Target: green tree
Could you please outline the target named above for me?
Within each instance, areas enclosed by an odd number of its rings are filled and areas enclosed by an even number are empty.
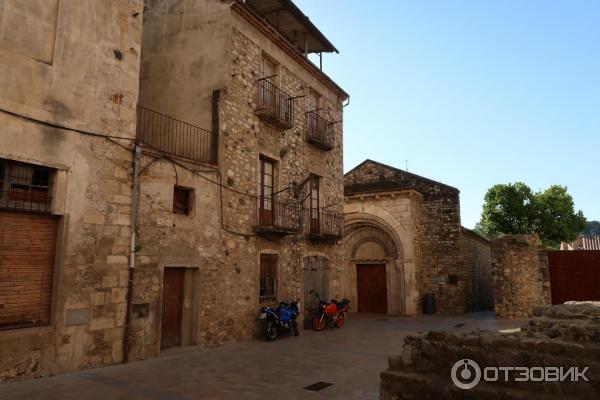
[[[534,193],[527,185],[521,182],[513,184],[498,184],[489,189],[485,196],[482,217],[476,229],[488,237],[493,237],[503,233],[530,233],[534,231],[535,223],[535,210],[533,206],[535,199]]]
[[[588,222],[587,222],[586,226],[583,232],[582,233],[587,236],[595,236],[600,235],[600,221],[590,221]]]
[[[543,191],[534,193],[526,184],[519,182],[514,184],[499,184],[490,188],[486,194],[481,220],[476,229],[488,237],[493,237],[503,233],[510,234],[537,233],[545,245],[551,247],[557,247],[561,241],[573,241],[585,227],[586,221],[581,211],[575,212],[573,200],[567,191],[566,187],[554,185]]]

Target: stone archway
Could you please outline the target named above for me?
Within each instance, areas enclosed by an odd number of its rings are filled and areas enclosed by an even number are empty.
[[[345,212],[346,219],[344,241],[344,247],[348,284],[351,289],[352,311],[359,311],[358,281],[361,269],[370,270],[376,277],[367,279],[380,279],[381,270],[374,272],[380,268],[385,268],[385,286],[387,301],[386,313],[393,315],[416,315],[418,311],[418,291],[416,283],[416,275],[413,250],[413,238],[411,233],[401,225],[386,211],[378,207],[369,206],[369,210],[365,209],[365,205],[347,205]]]

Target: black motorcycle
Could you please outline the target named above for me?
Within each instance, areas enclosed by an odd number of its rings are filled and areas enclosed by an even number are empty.
[[[277,308],[262,307],[258,318],[263,322],[263,333],[266,339],[270,341],[275,340],[281,331],[292,333],[295,337],[299,335],[298,325],[296,320],[299,313],[299,301],[297,300],[289,303],[280,302]]]

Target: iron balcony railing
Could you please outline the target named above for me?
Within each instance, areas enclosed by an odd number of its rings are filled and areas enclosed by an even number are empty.
[[[267,122],[282,129],[289,129],[293,127],[293,120],[294,116],[293,107],[293,98],[290,96],[267,79],[262,79],[258,81],[258,96],[256,113]]]
[[[299,202],[295,199],[284,196],[280,194],[274,194],[269,196],[262,196],[258,197],[258,220],[254,230],[260,231],[284,233],[292,233],[301,231],[302,227],[302,210]]]
[[[331,239],[337,239],[343,237],[344,221],[343,213],[335,211],[331,211],[324,209],[308,209],[306,212],[309,222],[309,234],[312,238]]]
[[[216,165],[218,162],[218,137],[217,133],[212,132],[146,108],[138,105],[137,126],[137,139],[141,144],[152,148],[158,151],[202,163],[206,163]]]
[[[332,150],[335,144],[334,139],[334,133],[333,126],[329,120],[319,115],[317,110],[307,112],[307,141],[326,150]]]

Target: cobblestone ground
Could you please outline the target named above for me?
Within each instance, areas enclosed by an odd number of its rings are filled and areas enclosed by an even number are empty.
[[[302,331],[300,337],[284,337],[274,342],[253,341],[201,351],[191,348],[180,348],[165,352],[157,359],[79,372],[0,386],[0,399],[5,400],[59,400],[105,400],[109,399],[146,400],[241,399],[379,399],[379,373],[387,367],[387,357],[400,353],[404,335],[431,330],[452,330],[463,331],[477,328],[495,330],[520,327],[521,321],[497,321],[490,313],[475,313],[452,317],[426,316],[410,318],[358,315],[350,315],[342,329],[329,329],[323,332]],[[320,381],[333,384],[317,393],[303,388]]]

